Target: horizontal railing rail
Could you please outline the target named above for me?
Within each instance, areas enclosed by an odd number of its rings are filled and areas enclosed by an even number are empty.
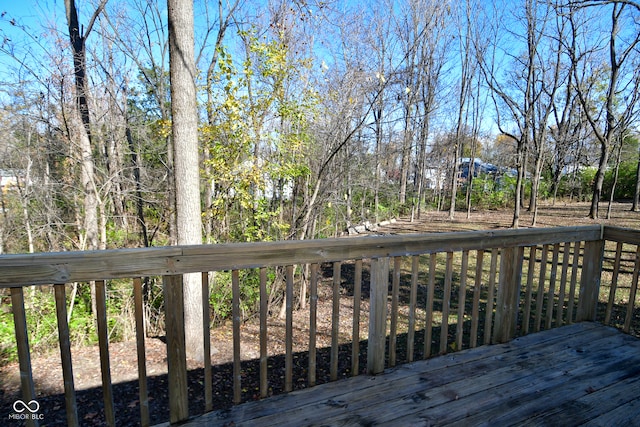
[[[498,247],[510,247],[560,243],[566,241],[576,241],[601,240],[603,229],[599,226],[578,226],[555,229],[505,229],[501,230],[401,235],[373,236],[331,239],[202,245],[108,250],[6,255],[0,256],[0,287],[77,282],[146,276],[156,276],[222,270],[242,269],[317,262],[329,262],[361,258],[373,258],[431,253],[436,252],[487,249]]]
[[[142,281],[144,277],[161,277],[164,285],[169,391],[170,422],[178,422],[189,418],[182,296],[182,274],[199,273],[202,277],[204,313],[209,314],[209,283],[212,272],[230,271],[232,284],[233,374],[232,400],[236,404],[247,398],[242,386],[240,291],[241,271],[257,269],[259,278],[260,308],[260,398],[270,394],[267,373],[270,356],[266,344],[272,324],[267,312],[268,290],[267,268],[280,267],[284,275],[285,323],[283,391],[291,391],[302,379],[308,387],[317,384],[317,335],[322,331],[317,319],[318,295],[323,288],[331,301],[332,313],[326,333],[331,336],[329,380],[340,378],[339,358],[350,357],[348,375],[377,374],[398,363],[495,342],[506,342],[513,337],[577,321],[598,319],[630,331],[640,264],[640,232],[599,225],[572,227],[376,236],[315,240],[130,249],[0,256],[0,288],[10,288],[24,401],[29,402],[36,397],[32,373],[23,288],[30,285],[54,286],[68,425],[78,425],[78,410],[73,383],[73,370],[67,316],[66,285],[75,282],[93,282],[96,290],[96,314],[103,387],[105,424],[113,425],[117,422],[110,374],[105,290],[110,279],[130,279],[135,302],[140,418],[142,426],[150,424],[145,356]],[[302,270],[309,270],[308,324],[305,353],[309,362],[303,378],[293,378],[294,333],[293,320],[294,287]],[[203,382],[205,395],[203,411],[213,410],[209,326],[205,321],[203,336],[205,345]],[[626,317],[621,320],[619,291],[628,287]],[[627,263],[624,254],[635,254],[633,271],[620,273],[620,266]],[[339,326],[348,312],[351,331],[348,340]],[[610,294],[605,304],[599,294],[607,287]],[[360,366],[360,355],[366,355],[366,366]],[[347,343],[350,348],[348,355],[340,348]]]

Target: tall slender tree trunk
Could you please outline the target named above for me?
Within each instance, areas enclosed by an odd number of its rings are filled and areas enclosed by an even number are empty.
[[[84,216],[82,227],[85,234],[84,249],[95,250],[99,248],[98,202],[97,186],[95,180],[95,166],[91,141],[90,118],[88,103],[88,90],[86,78],[86,39],[91,31],[93,24],[104,7],[106,0],[102,0],[86,28],[80,27],[75,0],[65,0],[65,6],[70,42],[72,49],[75,84],[75,97],[76,111],[73,118],[74,130],[79,141],[81,173],[81,185],[84,196],[83,202]],[[89,285],[91,298],[91,312],[96,313],[96,301],[95,288],[92,281]],[[69,316],[73,313],[70,308]]]
[[[610,197],[608,203],[606,219],[610,219],[611,216],[612,206],[614,200],[615,192],[618,180],[619,174],[619,170],[621,159],[623,142],[623,138],[621,136],[620,139],[616,152],[615,164],[613,181],[611,189]]]
[[[138,153],[134,143],[130,127],[127,119],[125,117],[126,127],[125,132],[131,155],[131,163],[135,185],[135,195],[137,219],[140,229],[140,235],[144,245],[144,247],[149,247],[150,243],[148,235],[148,231],[144,211],[144,202],[142,194],[142,188],[140,168],[138,157]]]
[[[455,213],[457,193],[457,186],[459,167],[459,159],[460,143],[457,135],[453,145],[452,173],[450,182],[451,188],[451,203],[449,209],[449,219],[452,220],[454,219]]]
[[[525,156],[524,149],[526,142],[519,140],[517,143],[516,157],[517,165],[517,176],[514,194],[514,212],[511,227],[516,229],[519,228],[519,221],[521,208],[522,192],[524,177],[525,173],[523,165]],[[526,136],[522,137],[526,139]]]
[[[198,116],[196,100],[196,71],[194,55],[194,27],[193,2],[188,0],[167,0],[168,10],[172,127],[172,134],[174,157],[177,227],[177,243],[181,245],[202,243],[202,228],[199,171],[198,132]],[[184,278],[184,303],[185,341],[187,356],[196,360],[203,360],[203,326],[202,289],[199,274],[187,274]]]
[[[640,149],[639,151],[639,155],[638,162],[636,170],[636,182],[633,201],[631,211],[637,212],[640,208]]]
[[[609,151],[607,142],[601,142],[601,148],[600,159],[598,168],[592,189],[592,197],[589,214],[589,218],[596,219],[598,218],[599,210],[599,204],[601,196],[605,173],[607,162],[608,164]]]
[[[402,153],[401,164],[401,177],[399,199],[400,204],[403,205],[406,203],[406,198],[407,186],[409,174],[411,153],[411,138],[409,134],[409,126],[407,122],[405,125],[405,135],[403,139]],[[405,119],[408,121],[408,117]]]
[[[375,126],[376,145],[375,148],[375,159],[374,206],[375,219],[376,223],[379,222],[379,198],[381,175],[381,168],[382,138],[382,122],[383,112],[381,102],[380,105],[375,107],[373,111]]]
[[[86,236],[86,249],[93,250],[98,248],[98,200],[95,179],[95,167],[91,143],[89,106],[88,108],[88,91],[86,79],[86,39],[91,30],[93,23],[105,5],[106,0],[102,1],[93,16],[85,32],[79,23],[75,0],[65,0],[65,5],[69,35],[73,56],[76,98],[76,109],[80,122],[74,121],[80,148],[81,183],[84,194],[84,229]]]

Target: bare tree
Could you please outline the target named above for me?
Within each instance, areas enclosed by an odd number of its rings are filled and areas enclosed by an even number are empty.
[[[463,133],[466,129],[469,116],[468,104],[472,99],[472,91],[477,68],[476,57],[473,51],[474,42],[472,38],[477,30],[473,26],[472,13],[478,7],[477,3],[468,0],[460,6],[457,28],[459,32],[458,39],[461,70],[458,94],[458,107],[456,121],[454,152],[455,156],[451,184],[451,203],[449,213],[449,219],[453,219],[455,214],[455,206],[457,189],[458,159],[459,148],[463,139]],[[472,140],[471,159],[468,176],[466,200],[469,214],[470,204],[470,195],[475,163],[476,145],[474,136]]]
[[[75,130],[78,136],[80,147],[82,177],[81,182],[84,192],[84,227],[86,235],[86,249],[98,249],[98,201],[95,177],[95,168],[92,149],[91,138],[90,119],[88,99],[88,88],[86,78],[86,41],[97,18],[103,10],[107,0],[102,0],[91,17],[86,28],[80,25],[75,0],[65,0],[65,4],[69,36],[72,49],[76,95],[76,107],[80,121]]]
[[[592,197],[589,218],[597,218],[605,173],[614,139],[620,128],[621,118],[625,117],[636,108],[637,98],[629,96],[639,90],[637,75],[639,65],[633,59],[637,53],[637,47],[640,42],[640,31],[636,31],[639,24],[623,12],[630,7],[637,5],[613,1],[601,2],[586,1],[582,2],[572,2],[562,11],[568,15],[572,29],[569,43],[569,52],[572,61],[577,92],[584,114],[600,146],[600,153],[598,167],[592,190]],[[602,44],[606,46],[606,51],[600,48],[600,39],[583,51],[578,51],[579,39],[586,38],[586,28],[577,22],[577,12],[591,7],[604,5],[611,11],[609,32]],[[628,25],[635,25],[636,30],[631,33],[622,31],[625,18]],[[606,62],[606,69],[602,70],[599,65]],[[625,102],[618,106],[622,97],[626,97]],[[604,90],[598,90],[603,82]]]
[[[512,228],[518,228],[519,222],[523,187],[526,149],[531,144],[534,107],[531,101],[534,96],[535,72],[537,49],[540,34],[537,30],[535,18],[535,0],[527,0],[524,9],[525,42],[526,50],[522,56],[516,56],[511,53],[504,53],[513,59],[515,66],[512,73],[507,77],[507,81],[502,81],[499,72],[500,67],[496,61],[502,55],[498,54],[499,45],[497,40],[498,28],[493,29],[494,43],[481,59],[480,64],[484,78],[491,91],[491,95],[496,111],[497,124],[501,133],[509,137],[516,142],[516,160],[517,176],[514,194],[514,210],[512,224]],[[512,92],[508,89],[512,81],[518,82],[517,90]],[[511,132],[506,125],[514,125],[518,132]]]
[[[158,210],[167,226],[169,244],[176,244],[175,205],[175,189],[173,163],[173,141],[169,130],[170,118],[170,104],[168,72],[165,67],[168,62],[168,39],[165,19],[159,5],[154,2],[135,1],[130,3],[131,9],[127,14],[118,9],[103,11],[107,26],[104,37],[111,40],[115,50],[119,50],[133,65],[133,69],[128,75],[137,73],[139,83],[143,86],[144,97],[136,96],[136,84],[126,77],[122,81],[124,92],[120,113],[123,117],[126,138],[132,165],[137,221],[140,226],[142,241],[145,246],[152,244],[154,232],[146,233],[147,223],[144,214],[144,205],[161,205]],[[154,139],[150,133],[163,140],[159,145],[157,155],[163,168],[153,171],[140,160],[148,154]],[[137,135],[142,133],[146,136],[139,138],[149,144],[143,147],[137,141]],[[142,126],[138,126],[140,112],[147,116]],[[149,198],[149,194],[154,194],[153,199]],[[132,104],[137,108],[129,108]],[[157,127],[159,132],[152,129]]]

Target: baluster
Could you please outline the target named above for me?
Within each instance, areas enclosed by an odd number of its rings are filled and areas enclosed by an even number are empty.
[[[77,404],[74,384],[71,353],[70,346],[70,337],[67,318],[65,284],[56,284],[54,287],[60,351],[63,375],[67,421],[68,426],[79,426],[77,408]]]
[[[138,370],[139,398],[140,403],[141,427],[148,427],[150,423],[149,407],[146,362],[145,336],[144,313],[143,299],[142,282],[141,278],[134,278],[133,282],[134,290],[134,312],[136,327],[136,343]]]
[[[99,347],[102,382],[102,388],[105,407],[105,420],[108,425],[115,426],[115,418],[113,398],[108,345],[108,336],[105,281],[100,280],[94,282],[96,299],[97,321],[97,329],[99,341]]]
[[[32,370],[28,335],[24,302],[24,293],[22,287],[10,287],[11,295],[11,300],[18,355],[22,396],[24,402],[30,402],[36,399]],[[27,426],[34,427],[39,425],[37,418],[26,420]]]
[[[360,313],[361,299],[362,277],[362,260],[355,260],[354,290],[353,297],[354,298],[353,305],[353,322],[352,345],[352,376],[358,375],[359,368],[360,338]]]

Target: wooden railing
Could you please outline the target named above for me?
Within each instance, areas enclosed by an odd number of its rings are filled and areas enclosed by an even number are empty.
[[[161,276],[164,285],[170,417],[172,424],[189,418],[182,295],[182,274],[202,273],[203,303],[208,316],[209,276],[214,271],[231,271],[233,295],[233,402],[243,401],[240,349],[241,317],[239,313],[240,273],[242,269],[258,269],[260,280],[260,397],[268,396],[268,355],[267,268],[277,267],[285,271],[286,317],[284,391],[292,391],[294,383],[316,384],[316,353],[318,286],[332,287],[330,380],[338,379],[341,338],[341,303],[348,302],[351,325],[351,376],[365,371],[359,366],[360,354],[366,353],[366,373],[378,374],[395,364],[485,344],[504,342],[521,335],[578,321],[597,320],[631,331],[640,263],[640,232],[598,225],[593,226],[382,236],[244,244],[231,244],[0,256],[0,287],[10,288],[20,368],[22,400],[28,403],[36,398],[31,363],[23,288],[30,285],[54,286],[68,425],[79,425],[67,315],[66,284],[77,282],[95,282],[105,424],[116,425],[110,369],[105,290],[108,279],[129,279],[134,291],[138,362],[140,424],[150,425],[143,318],[142,277]],[[311,270],[309,292],[308,366],[306,378],[293,378],[293,299],[296,267],[307,266]],[[205,397],[203,411],[213,410],[209,324],[205,322],[203,337],[205,344],[203,380]],[[349,283],[342,279],[342,270],[349,267]],[[361,349],[361,336],[367,339]]]

